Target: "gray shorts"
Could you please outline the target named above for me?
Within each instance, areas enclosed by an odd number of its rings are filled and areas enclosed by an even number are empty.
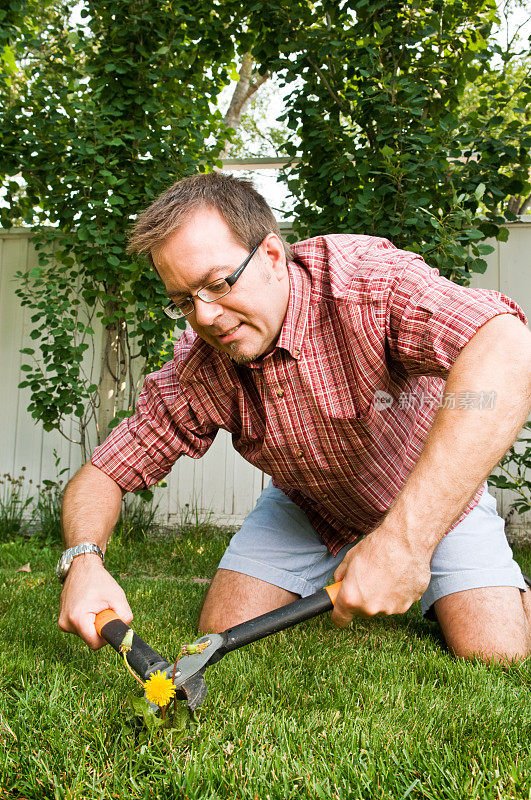
[[[334,558],[311,525],[303,511],[271,483],[260,496],[254,509],[245,520],[241,528],[232,538],[218,568],[235,571],[260,579],[302,596],[310,595],[330,582],[335,570],[347,552],[356,543],[345,545]],[[526,587],[520,568],[514,560],[504,532],[504,520],[497,515],[495,498],[489,494],[486,485],[478,504],[457,527],[447,534],[435,550],[431,562],[431,580],[421,600],[422,614],[433,619],[432,605],[435,601],[446,595],[473,588],[500,586],[513,586],[525,591]]]

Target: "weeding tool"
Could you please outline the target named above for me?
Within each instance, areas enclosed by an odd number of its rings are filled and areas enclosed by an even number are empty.
[[[228,629],[221,633],[202,636],[192,644],[183,647],[181,657],[174,663],[170,663],[135,634],[132,638],[131,648],[126,654],[127,661],[134,671],[145,681],[158,670],[172,680],[176,689],[176,695],[185,699],[191,713],[203,703],[207,693],[207,686],[204,677],[205,670],[219,661],[228,653],[266,637],[329,611],[333,608],[341,583],[339,582],[324,588],[309,596],[295,601],[270,612]],[[117,652],[121,652],[121,645],[129,628],[111,608],[98,613],[95,620],[96,630]]]

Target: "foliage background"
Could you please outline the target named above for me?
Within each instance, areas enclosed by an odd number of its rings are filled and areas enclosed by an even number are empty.
[[[20,277],[19,296],[32,311],[33,337],[39,348],[27,349],[26,382],[32,392],[30,411],[49,429],[60,428],[68,413],[79,417],[80,442],[86,454],[88,423],[95,422],[99,441],[103,440],[114,417],[132,408],[141,374],[163,362],[170,351],[173,325],[154,312],[165,302],[164,290],[152,270],[125,255],[127,230],[133,217],[175,179],[214,166],[226,136],[222,116],[210,103],[228,79],[227,67],[235,49],[227,26],[208,2],[192,4],[186,15],[174,4],[112,1],[83,3],[82,23],[71,22],[72,3],[47,3],[41,8],[31,3],[10,3],[12,34],[3,49],[13,58],[3,60],[5,109],[2,115],[2,171],[5,177],[5,205],[0,211],[2,226],[7,227],[20,220],[33,225],[40,254],[39,267]],[[94,335],[93,317],[99,318],[104,329],[103,349],[86,365],[85,354]],[[143,363],[135,370],[134,359]]]
[[[330,231],[357,231],[387,237],[400,247],[419,252],[446,277],[467,284],[471,272],[483,272],[486,266],[483,256],[491,249],[481,241],[488,236],[506,239],[505,220],[515,219],[507,198],[527,196],[531,189],[529,181],[531,128],[522,107],[530,105],[530,75],[525,73],[516,87],[509,86],[517,51],[505,52],[491,37],[497,17],[494,2],[407,3],[301,3],[277,2],[267,8],[256,3],[259,18],[274,37],[263,35],[255,53],[271,71],[283,74],[289,86],[297,84],[289,96],[285,124],[298,139],[287,144],[288,153],[299,160],[287,181],[297,200],[294,214],[296,233],[303,236]],[[475,90],[463,103],[466,89],[473,86]]]

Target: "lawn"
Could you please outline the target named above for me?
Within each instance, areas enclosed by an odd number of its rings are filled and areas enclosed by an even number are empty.
[[[57,629],[59,586],[52,571],[61,549],[57,546],[41,547],[26,538],[0,544],[0,798],[236,798],[288,800],[292,798],[434,798],[531,798],[531,661],[509,668],[454,661],[443,649],[436,625],[423,620],[417,605],[404,616],[356,622],[352,628],[340,632],[323,616],[229,655],[206,672],[209,693],[195,720],[169,735],[148,735],[131,713],[127,696],[142,693],[110,647],[93,654],[76,638]],[[168,658],[196,637],[195,626],[205,589],[204,579],[212,576],[229,534],[209,525],[182,530],[172,541],[111,543],[107,566],[124,587],[135,615],[134,630]],[[531,572],[531,551],[516,553],[527,572]],[[32,573],[15,571],[29,561]]]

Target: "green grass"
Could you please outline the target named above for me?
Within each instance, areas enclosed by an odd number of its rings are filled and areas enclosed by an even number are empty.
[[[131,718],[126,699],[128,692],[141,693],[111,648],[93,653],[74,637],[63,633],[56,627],[60,589],[53,572],[60,548],[39,548],[29,540],[17,540],[0,546],[0,798],[37,798],[237,798],[287,800],[294,798],[434,798],[531,798],[530,716],[531,660],[510,668],[454,661],[443,649],[436,625],[423,620],[417,606],[401,617],[357,622],[351,630],[339,631],[322,617],[231,654],[205,673],[210,693],[192,724],[170,736],[149,738]],[[135,615],[134,630],[165,656],[175,654],[182,643],[192,641],[205,587],[197,579],[212,576],[229,534],[204,525],[173,541],[112,543],[107,565],[124,587]],[[531,552],[517,554],[526,571],[531,573]],[[16,568],[30,561],[32,574],[16,573]]]

